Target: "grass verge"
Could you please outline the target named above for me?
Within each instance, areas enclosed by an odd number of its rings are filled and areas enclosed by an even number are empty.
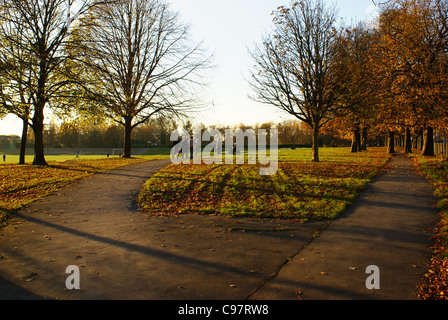
[[[369,148],[368,152],[350,153],[349,148],[321,148],[321,162],[311,162],[311,149],[279,150],[279,167],[277,173],[271,176],[263,176],[259,174],[259,165],[213,164],[192,164],[170,165],[161,170],[145,183],[138,198],[142,210],[150,214],[161,215],[192,214],[213,214],[267,218],[278,218],[297,219],[305,222],[309,220],[333,219],[345,211],[348,205],[352,204],[369,181],[381,171],[390,157],[383,148]]]
[[[41,166],[8,164],[0,165],[0,225],[4,225],[11,214],[22,207],[42,198],[73,182],[90,175],[126,165],[143,161],[147,159],[141,158],[133,158],[129,159],[119,158],[109,158],[111,159],[93,160],[74,160],[62,162],[49,162],[49,166]]]
[[[434,187],[434,194],[438,200],[437,207],[440,220],[435,227],[433,240],[432,255],[427,263],[428,270],[424,277],[426,281],[420,285],[418,295],[420,299],[427,300],[448,300],[448,161],[441,156],[431,157],[427,157],[412,155],[413,159],[417,165],[421,173],[427,177]]]

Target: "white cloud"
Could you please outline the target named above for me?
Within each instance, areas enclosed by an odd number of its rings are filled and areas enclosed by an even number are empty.
[[[367,16],[367,19],[375,19],[379,14],[379,10],[378,6],[374,5],[375,4],[371,4],[366,8],[365,12]]]
[[[373,4],[370,4],[365,10],[366,16],[367,16],[365,20],[367,24],[369,24],[373,26],[373,27],[377,27],[378,25],[378,19],[380,11],[379,12],[379,7]]]
[[[17,117],[13,115],[7,115],[4,119],[0,120],[0,135],[6,135],[15,134],[20,136],[21,135],[22,127],[22,121]]]

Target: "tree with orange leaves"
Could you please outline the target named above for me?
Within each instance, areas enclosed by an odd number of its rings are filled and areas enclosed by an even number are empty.
[[[378,90],[377,86],[378,84],[374,75],[375,67],[373,57],[374,52],[371,46],[375,33],[364,24],[360,23],[354,27],[345,28],[344,32],[342,32],[335,43],[337,58],[335,63],[340,82],[338,106],[335,112],[332,127],[337,128],[338,131],[350,131],[352,134],[352,143],[351,152],[357,152],[366,149],[367,135],[368,129],[374,126],[376,111],[376,106],[375,97]]]
[[[406,151],[410,150],[410,127],[421,127],[425,129],[425,140],[422,155],[434,156],[434,145],[433,136],[435,127],[446,119],[447,115],[444,104],[447,94],[447,18],[446,3],[439,0],[399,0],[394,2],[382,5],[379,22],[378,63],[377,68],[383,83],[381,92],[382,102],[381,114],[385,124],[390,130],[405,127],[407,135],[406,140]]]

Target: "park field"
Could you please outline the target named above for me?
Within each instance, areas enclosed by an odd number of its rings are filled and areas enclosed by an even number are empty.
[[[49,166],[36,167],[30,164],[33,162],[32,150],[27,150],[27,154],[25,160],[27,164],[23,165],[18,165],[19,159],[19,149],[6,149],[0,150],[0,224],[4,223],[7,218],[10,214],[26,205],[44,197],[75,181],[95,173],[102,172],[122,166],[138,162],[157,159],[169,159],[169,148],[150,148],[143,153],[130,159],[125,159],[115,155],[106,156],[106,150],[89,150],[89,154],[81,153],[78,159],[72,151],[70,153],[65,150],[60,150],[61,154],[49,154],[45,157]],[[7,156],[3,162],[3,154]]]
[[[382,171],[390,157],[383,148],[371,148],[367,151],[352,154],[348,148],[320,148],[321,163],[311,162],[311,149],[279,149],[279,168],[275,175],[265,176],[259,175],[259,165],[243,164],[200,164],[192,165],[188,164],[170,165],[161,170],[145,183],[138,198],[142,210],[150,214],[159,215],[188,214],[212,214],[266,218],[278,218],[297,219],[303,221],[321,219],[333,219],[345,211],[348,205],[352,204],[371,179]]]
[[[75,149],[55,149],[45,153],[46,162],[63,162],[72,160],[76,160],[76,153]],[[79,160],[99,160],[107,158],[106,152],[110,153],[110,158],[118,158],[117,152],[113,153],[113,149],[108,148],[96,149],[83,149],[79,156]],[[149,160],[157,158],[158,159],[165,158],[169,160],[170,148],[147,148],[134,150],[136,157],[143,158]],[[0,149],[0,164],[17,164],[19,161],[19,149]],[[32,163],[34,158],[32,149],[27,149],[25,159],[25,163]],[[6,154],[5,161],[2,158],[4,154]]]

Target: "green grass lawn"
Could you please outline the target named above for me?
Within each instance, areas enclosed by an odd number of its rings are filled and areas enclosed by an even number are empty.
[[[140,155],[133,155],[133,157],[140,158],[145,160],[160,159],[169,159],[170,148],[151,148],[144,153]],[[17,164],[19,161],[19,149],[2,149],[0,152],[0,164]],[[63,162],[71,160],[78,160],[73,152],[71,153],[55,155],[49,154],[45,155],[45,159],[50,163],[57,162]],[[95,149],[89,150],[94,154],[85,154],[81,153],[79,156],[79,160],[96,160],[107,159],[106,153],[102,150],[96,152]],[[32,149],[28,149],[25,157],[25,163],[32,163],[34,158]],[[110,155],[109,157],[110,159],[119,158],[119,155]],[[6,154],[6,161],[3,161],[3,154]]]
[[[161,159],[169,159],[169,148],[151,149],[146,154],[133,157],[130,159],[121,158],[117,156],[110,156],[109,158],[104,154],[80,155],[78,159],[73,154],[49,155],[45,157],[49,166],[32,166],[33,156],[26,155],[26,165],[18,165],[19,158],[18,149],[0,150],[0,224],[4,223],[15,211],[30,203],[42,198],[71,183],[89,175],[111,169],[126,165],[148,160]],[[6,160],[4,163],[2,155],[6,153]]]
[[[75,155],[46,155],[45,158],[48,162],[64,162],[70,160],[75,160]],[[17,164],[19,161],[19,156],[17,155],[10,155],[10,154],[6,156],[6,162],[3,162],[2,154],[0,154],[0,164]],[[104,159],[107,157],[103,155],[83,155],[79,158],[85,160]],[[33,161],[34,156],[30,155],[26,155],[25,158],[25,162],[28,163],[32,163]],[[118,155],[114,157],[118,158]]]
[[[138,198],[142,209],[147,213],[160,215],[181,214],[217,214],[266,218],[279,218],[298,219],[303,221],[319,219],[333,219],[345,211],[348,205],[352,203],[371,178],[378,174],[389,158],[384,148],[371,148],[366,152],[351,154],[348,148],[320,148],[321,159],[319,163],[311,162],[311,149],[279,149],[279,167],[276,175],[260,176],[258,165],[244,164],[240,165],[234,164],[193,165],[187,164],[171,165],[163,169],[146,182]]]
[[[49,162],[50,166],[35,166],[28,164],[24,165],[12,164],[4,164],[0,165],[0,223],[4,223],[14,212],[22,207],[46,196],[71,183],[89,175],[126,165],[144,161],[140,158],[127,159],[119,158],[110,158],[101,160],[89,160],[85,159],[73,161],[57,162]]]

